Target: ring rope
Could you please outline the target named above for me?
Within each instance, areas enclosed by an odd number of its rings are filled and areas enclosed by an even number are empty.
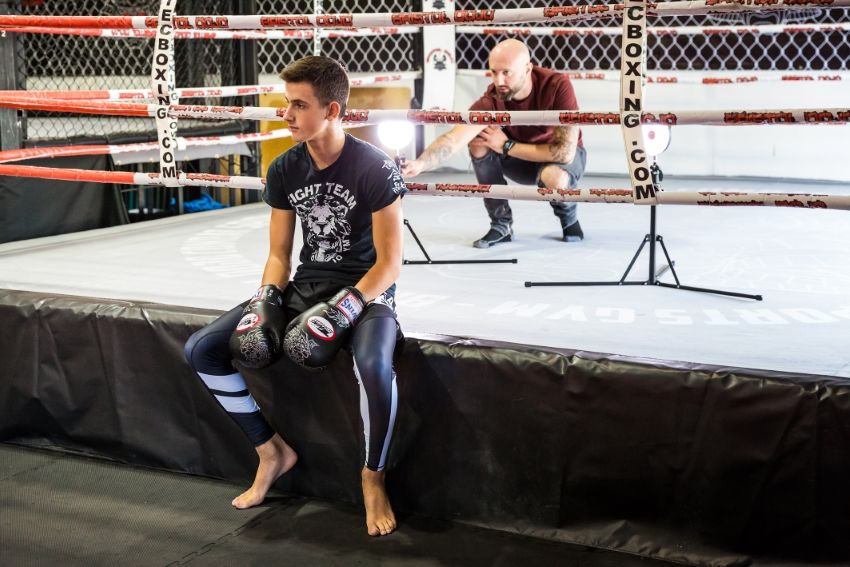
[[[28,148],[0,151],[0,163],[8,163],[38,158],[92,155],[107,155],[118,156],[149,151],[158,149],[158,142],[145,142],[122,144],[62,146]],[[207,147],[228,146],[240,143],[253,143],[291,137],[291,133],[286,127],[266,132],[250,133],[242,133],[233,135],[221,136],[177,137],[177,146],[178,152],[193,147]],[[120,166],[123,162],[118,158],[115,163]],[[360,125],[350,125],[348,129],[356,128]]]
[[[0,91],[0,97],[27,98],[41,98],[72,101],[77,100],[107,100],[112,101],[135,100],[148,100],[156,98],[152,89],[101,89],[99,90],[10,90]],[[273,85],[255,85],[191,88],[177,88],[176,93],[179,98],[219,98],[284,92],[284,84],[275,84]]]
[[[345,112],[343,123],[367,125],[388,121],[409,121],[416,124],[533,125],[555,126],[572,125],[620,125],[620,118],[617,112],[591,111],[442,111],[379,109],[352,109]],[[686,110],[642,112],[640,122],[670,125],[746,125],[769,124],[801,125],[850,123],[850,107],[836,108],[810,108],[749,110]],[[6,108],[101,115],[141,117],[154,117],[159,106],[150,104],[111,102],[88,103],[80,101],[7,97],[0,100],[0,107]],[[279,107],[172,105],[167,114],[175,118],[208,118],[224,120],[236,119],[282,121],[287,108]]]
[[[32,90],[28,91],[12,90],[0,91],[0,98],[47,98],[59,100],[106,100],[113,101],[154,99],[153,89],[103,89],[73,91],[59,90]],[[285,83],[280,82],[272,85],[245,85],[214,87],[190,88],[181,88],[175,89],[179,98],[218,98],[264,94],[285,93]],[[411,71],[389,74],[380,74],[351,78],[349,82],[351,87],[356,87],[377,84],[384,84],[408,80],[415,80],[422,76],[421,71]]]
[[[409,25],[420,26],[485,23],[518,23],[584,21],[622,16],[623,4],[588,5],[527,8],[459,10],[452,11],[367,13],[351,14],[249,15],[183,16],[174,19],[175,26],[180,29],[207,29],[244,30],[318,28],[364,28]],[[757,0],[690,0],[654,3],[647,11],[647,16],[668,16],[796,10],[803,8],[829,9],[850,7],[850,0],[778,0],[766,7]],[[0,26],[68,27],[106,29],[145,29],[157,27],[157,18],[149,16],[51,16],[1,15]]]
[[[159,173],[150,173],[86,170],[66,168],[56,168],[33,166],[0,164],[0,175],[68,181],[150,186],[159,186],[166,185]],[[264,179],[256,177],[185,173],[178,171],[177,178],[179,186],[220,187],[227,187],[254,190],[262,190],[264,186]]]
[[[84,145],[28,148],[0,151],[0,163],[7,163],[37,158],[94,155],[111,155],[115,156],[155,150],[160,146],[158,142],[103,145]],[[240,143],[249,143],[290,137],[292,133],[287,129],[283,128],[267,132],[238,134],[225,136],[177,137],[177,149],[182,150],[192,147],[206,147],[225,146]],[[121,160],[116,160],[116,164],[121,164]]]
[[[177,30],[174,34],[175,39],[214,40],[267,40],[312,39],[316,32],[311,29],[272,29],[268,30],[245,30],[241,31],[219,30]],[[151,39],[157,35],[154,29],[99,29],[26,26],[0,27],[0,34],[5,32],[77,36]],[[420,28],[415,26],[394,26],[392,27],[377,27],[358,29],[318,29],[319,37],[329,39],[386,35],[413,34],[420,33]]]
[[[812,24],[783,25],[785,24],[712,26],[647,27],[647,34],[653,36],[747,34],[760,35],[787,34],[821,32],[846,31],[850,30],[850,23],[835,23],[829,24],[816,23]],[[588,35],[597,36],[605,35],[616,36],[622,34],[622,27],[612,27],[585,28],[577,27],[497,27],[475,26],[456,26],[455,31],[460,34],[481,35],[499,35],[506,34],[524,36],[584,36]]]
[[[635,203],[631,188],[605,188],[551,189],[514,185],[430,184],[406,182],[411,195],[437,195],[461,197],[480,197],[519,200],[538,200],[595,203]],[[711,191],[661,191],[656,194],[657,204],[717,206],[763,206],[820,209],[850,210],[850,195],[833,195],[802,193],[767,193],[709,190]]]
[[[411,195],[438,195],[462,197],[487,197],[520,200],[604,203],[634,203],[631,188],[593,188],[552,190],[527,186],[493,185],[433,184],[407,183]],[[716,206],[758,206],[842,210],[850,210],[850,195],[834,195],[799,193],[763,193],[704,191],[676,192],[664,191],[657,194],[658,204]],[[111,171],[101,171],[0,164],[0,175],[46,179],[151,186],[163,185],[159,173],[142,173]],[[180,172],[178,176],[179,185],[226,187],[254,190],[263,190],[265,183],[264,178],[205,174],[188,174]]]
[[[699,71],[665,71],[667,74],[655,73],[646,75],[646,84],[692,84],[717,85],[746,84],[760,82],[834,82],[850,80],[850,73],[839,71],[820,71],[812,73],[807,73],[783,71],[713,71],[709,74]],[[572,81],[620,81],[620,76],[618,72],[610,71],[561,71]],[[483,77],[489,77],[491,73],[487,70],[467,69],[458,69],[456,74],[460,76]]]

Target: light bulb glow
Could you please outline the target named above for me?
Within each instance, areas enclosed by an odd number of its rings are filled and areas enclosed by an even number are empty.
[[[378,137],[383,145],[397,151],[408,146],[413,138],[414,132],[414,127],[410,122],[404,121],[385,121],[378,124]]]
[[[642,127],[642,132],[645,150],[647,155],[652,156],[657,156],[664,152],[669,146],[671,138],[671,128],[665,125],[651,124],[644,124]]]

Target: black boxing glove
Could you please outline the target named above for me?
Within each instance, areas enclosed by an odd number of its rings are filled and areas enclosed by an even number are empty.
[[[283,307],[283,292],[275,285],[262,285],[244,309],[239,322],[229,341],[229,347],[234,358],[248,368],[263,368],[270,365],[279,359],[283,353],[282,349],[283,335],[286,319]]]
[[[319,303],[292,320],[287,327],[282,349],[292,361],[306,369],[320,369],[328,364],[345,343],[353,327],[366,305],[361,293],[355,287],[345,287],[326,302]]]

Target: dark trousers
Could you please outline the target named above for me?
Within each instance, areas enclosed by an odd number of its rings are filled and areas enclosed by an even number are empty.
[[[398,404],[398,393],[392,355],[402,337],[393,309],[394,295],[385,292],[379,299],[369,303],[354,328],[349,346],[353,359],[355,376],[360,388],[360,406],[365,452],[365,466],[374,471],[383,471],[392,437]],[[251,395],[241,375],[231,362],[232,357],[228,341],[242,315],[244,302],[193,334],[186,343],[185,350],[187,360],[216,400],[244,432],[256,447],[273,437],[274,432]],[[288,317],[293,318],[319,301],[325,301],[341,287],[342,283],[326,282],[290,282],[284,292],[285,311]]]
[[[512,157],[503,157],[491,151],[481,158],[471,158],[478,184],[507,185],[506,177],[518,184],[544,186],[539,177],[544,167],[554,164],[569,174],[569,188],[576,188],[578,183],[584,172],[586,161],[586,150],[578,146],[573,161],[567,164],[557,163],[541,163],[527,161]],[[513,220],[512,211],[507,199],[484,198],[484,204],[491,221],[491,228],[503,235],[510,233]],[[550,204],[563,229],[577,222],[577,203],[557,202],[551,201]]]

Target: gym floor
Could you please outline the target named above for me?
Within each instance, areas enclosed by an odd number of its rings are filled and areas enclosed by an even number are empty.
[[[661,567],[672,563],[538,539],[446,521],[399,515],[400,529],[387,538],[370,538],[365,531],[364,513],[355,505],[290,496],[274,491],[263,505],[243,512],[230,507],[230,500],[245,488],[222,481],[139,468],[91,458],[0,443],[0,564],[12,566],[173,565],[250,565],[345,566],[359,565],[426,566],[569,565],[588,567]]]

